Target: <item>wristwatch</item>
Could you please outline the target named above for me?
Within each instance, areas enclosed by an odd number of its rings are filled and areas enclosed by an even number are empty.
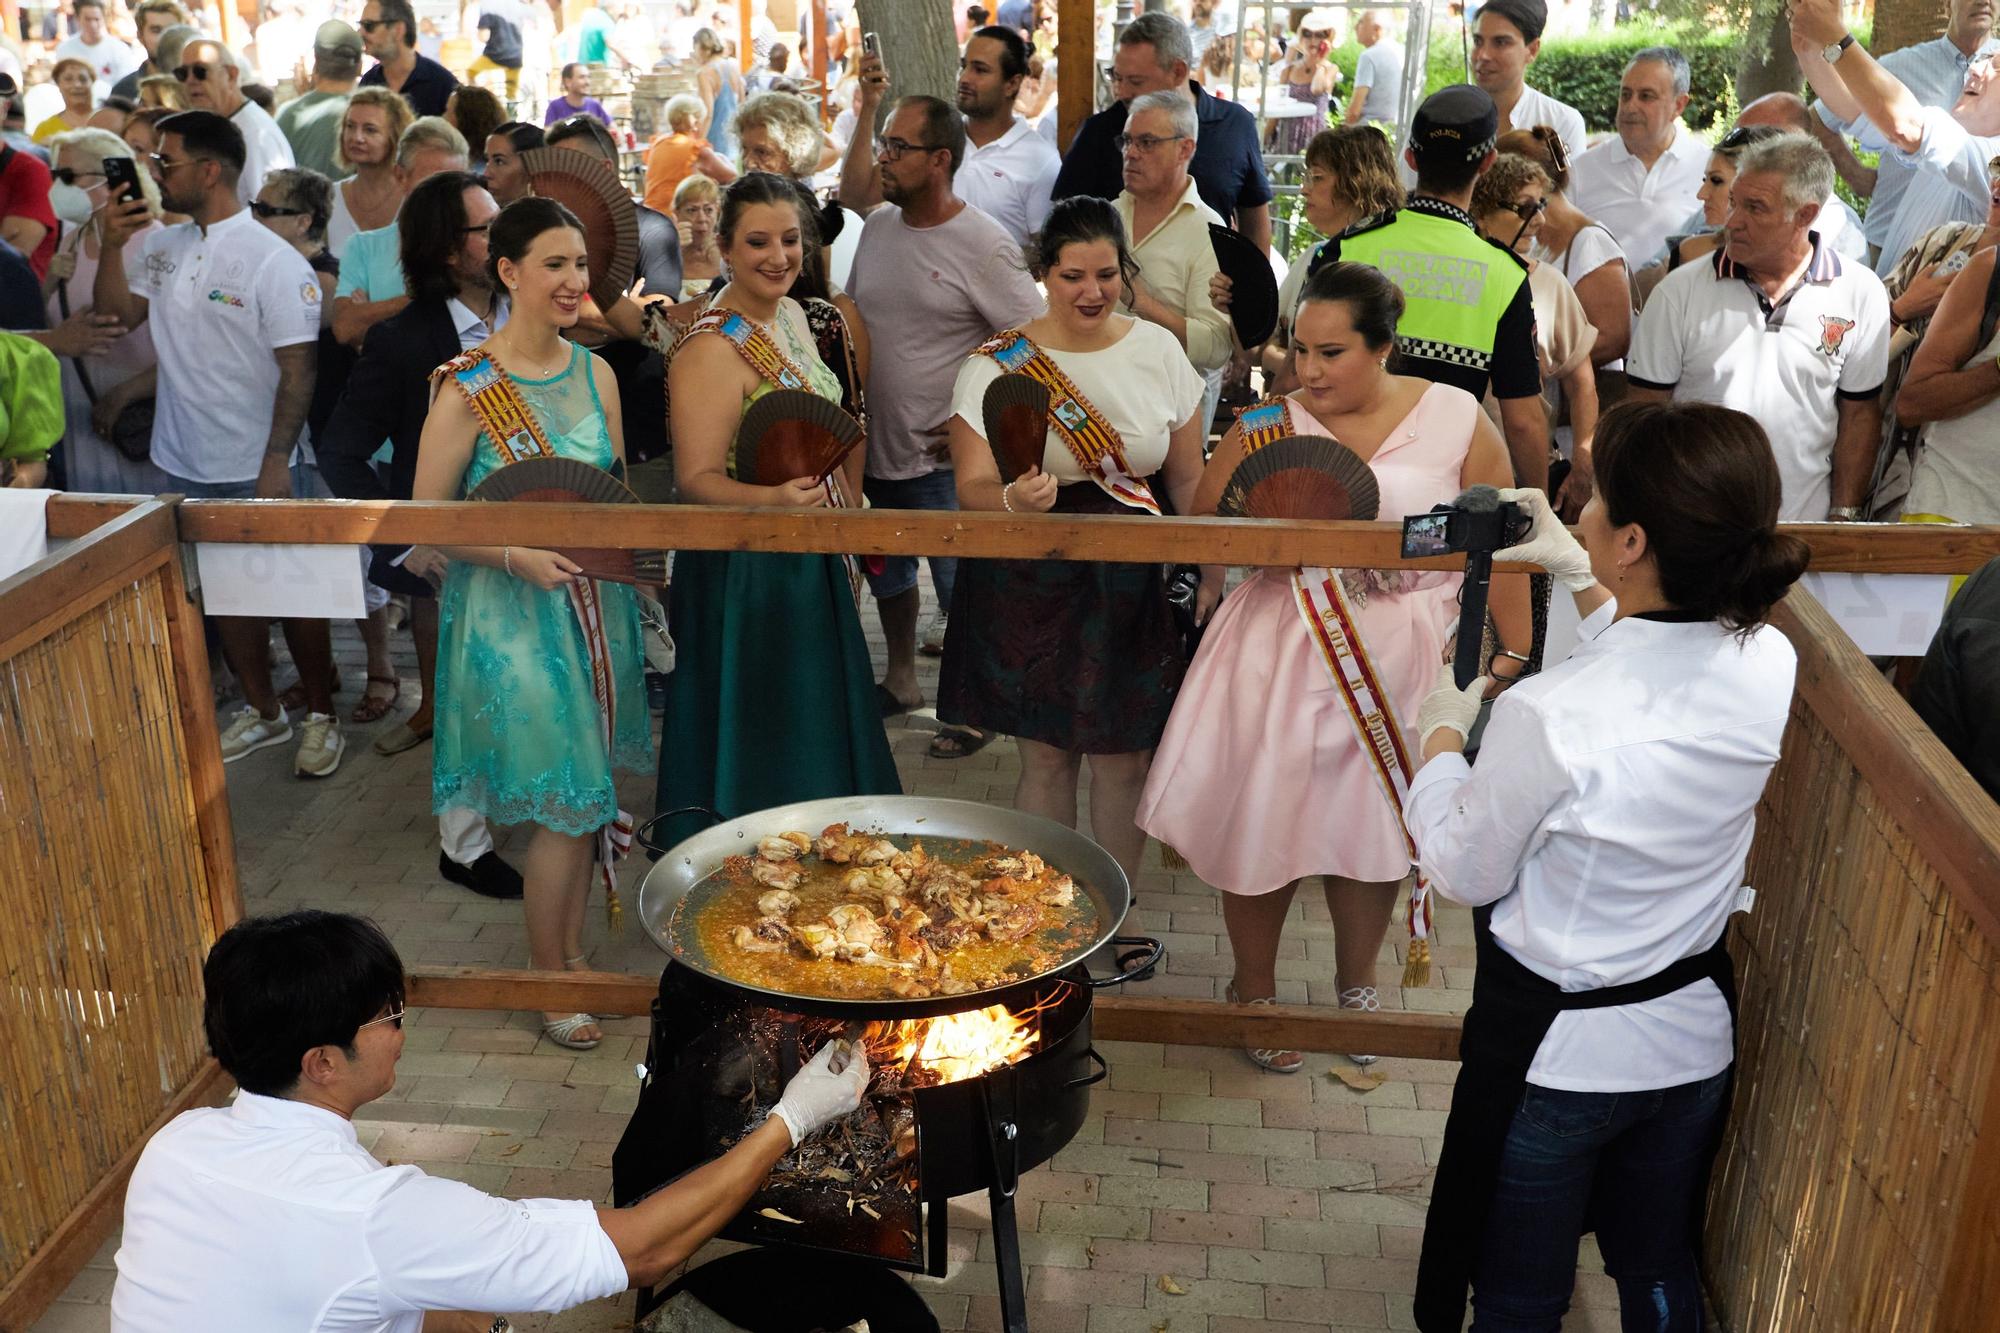
[[[1827,516],[1828,520],[1834,522],[1848,522],[1859,521],[1864,514],[1860,506],[1835,506],[1828,509]]]
[[[1838,43],[1823,47],[1822,54],[1824,61],[1830,65],[1838,62],[1841,57],[1855,42],[1854,36],[1850,33],[1842,36]]]

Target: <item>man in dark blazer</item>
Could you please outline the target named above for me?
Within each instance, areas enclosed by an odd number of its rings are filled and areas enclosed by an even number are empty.
[[[413,298],[404,310],[372,327],[317,448],[320,469],[334,495],[344,499],[411,499],[422,430],[431,401],[430,371],[489,337],[505,319],[505,304],[489,283],[487,231],[500,210],[479,179],[465,172],[442,172],[428,178],[411,192],[398,214],[400,253]],[[439,623],[434,581],[443,578],[445,558],[429,547],[374,546],[370,577],[379,585],[410,597],[412,630],[425,697],[414,715],[376,740],[377,751],[393,755],[430,738]],[[496,853],[482,817],[457,809],[440,816],[440,875],[489,898],[521,898],[522,877]],[[389,451],[385,468],[371,463],[386,439]]]

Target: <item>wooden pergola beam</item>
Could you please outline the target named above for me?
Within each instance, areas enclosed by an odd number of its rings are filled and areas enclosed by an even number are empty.
[[[1065,152],[1083,121],[1094,112],[1096,76],[1095,59],[1095,33],[1096,17],[1094,0],[1057,0],[1057,73],[1058,149]]]

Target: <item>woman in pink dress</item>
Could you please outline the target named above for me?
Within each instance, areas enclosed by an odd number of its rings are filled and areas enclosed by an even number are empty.
[[[1295,892],[1304,876],[1321,874],[1336,933],[1337,984],[1342,1008],[1377,1010],[1376,961],[1411,861],[1402,823],[1361,745],[1354,720],[1301,618],[1288,569],[1255,572],[1221,604],[1190,667],[1155,757],[1137,815],[1139,827],[1179,851],[1202,880],[1219,888],[1236,968],[1228,996],[1237,1003],[1273,1003],[1277,944]],[[1386,370],[1404,300],[1396,286],[1371,266],[1336,262],[1307,279],[1295,325],[1301,388],[1287,398],[1294,433],[1330,435],[1367,461],[1379,485],[1382,518],[1421,513],[1477,483],[1506,487],[1514,481],[1504,442],[1468,393]],[[1340,572],[1363,646],[1380,675],[1410,754],[1416,753],[1416,710],[1433,685],[1457,615],[1458,574],[1385,570]],[[1500,576],[1493,581],[1491,602],[1502,645],[1521,658],[1497,657],[1490,672],[1503,681],[1517,675],[1531,642],[1526,576]],[[1192,512],[1210,514],[1244,453],[1240,427],[1227,433],[1203,475]],[[1294,1073],[1304,1061],[1296,1051],[1253,1050],[1250,1057],[1267,1069]],[[1220,592],[1204,582],[1204,600]]]

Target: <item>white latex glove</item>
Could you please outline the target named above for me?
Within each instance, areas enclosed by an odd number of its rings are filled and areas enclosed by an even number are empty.
[[[1420,748],[1426,743],[1432,732],[1442,729],[1455,731],[1464,742],[1477,721],[1485,693],[1492,681],[1483,675],[1461,690],[1456,686],[1451,663],[1441,664],[1433,690],[1421,703],[1417,721]]]
[[[789,1083],[771,1114],[785,1122],[795,1148],[813,1133],[856,1109],[867,1086],[870,1067],[859,1043],[829,1042]],[[831,1067],[836,1051],[844,1051],[845,1067],[836,1074]]]
[[[1529,536],[1523,542],[1495,553],[1495,561],[1517,561],[1539,565],[1552,575],[1556,582],[1572,593],[1586,591],[1596,583],[1587,552],[1562,523],[1550,506],[1548,498],[1542,491],[1531,488],[1510,488],[1499,491],[1501,499],[1518,503],[1529,511],[1532,521]]]

